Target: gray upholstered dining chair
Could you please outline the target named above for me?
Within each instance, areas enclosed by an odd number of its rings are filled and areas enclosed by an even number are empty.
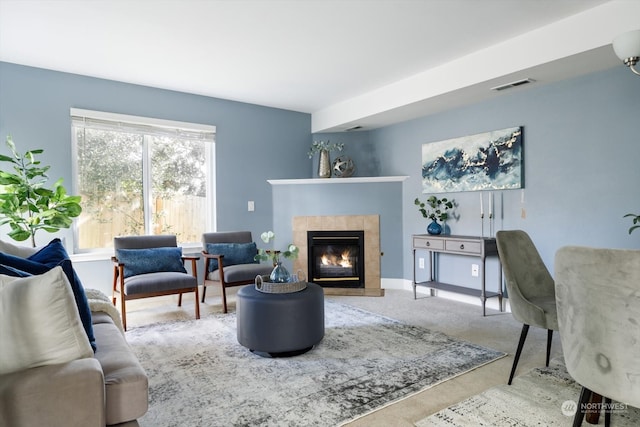
[[[136,236],[114,237],[114,243],[115,255],[112,259],[114,266],[112,303],[116,305],[116,296],[120,295],[122,323],[125,330],[127,326],[126,317],[126,301],[135,299],[174,294],[178,294],[178,306],[182,305],[182,293],[195,292],[195,313],[196,319],[200,318],[198,290],[197,267],[196,263],[199,257],[190,257],[182,256],[182,249],[177,246],[177,240],[175,235],[144,235]],[[188,274],[184,266],[185,260],[190,260],[192,273]]]
[[[254,259],[258,251],[257,246],[253,239],[250,231],[232,231],[230,232],[212,232],[204,233],[202,237],[203,249],[202,254],[205,261],[204,277],[202,295],[202,302],[205,302],[206,289],[207,285],[219,285],[221,289],[223,312],[228,313],[226,288],[254,283],[256,275],[269,275],[273,269],[273,265],[260,263]]]
[[[589,402],[592,392],[604,397],[607,408],[605,415],[605,425],[609,426],[611,414],[611,400],[640,408],[640,250],[607,249],[567,246],[559,249],[555,256],[556,295],[561,339],[566,367],[572,378],[582,386],[577,413],[574,419],[574,426],[580,426],[585,415],[580,406]]]
[[[530,325],[542,328],[547,330],[546,366],[548,366],[553,335],[553,331],[558,329],[554,281],[528,234],[521,230],[505,230],[496,232],[496,238],[499,255],[503,270],[512,314],[515,319],[524,324],[522,330],[508,382],[508,385],[512,382]]]

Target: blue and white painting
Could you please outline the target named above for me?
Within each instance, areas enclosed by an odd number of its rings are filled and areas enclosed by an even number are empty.
[[[522,156],[523,152],[522,143],[522,127],[510,128],[435,142],[422,144],[422,181],[423,193],[434,193],[488,190],[519,189],[523,187]]]

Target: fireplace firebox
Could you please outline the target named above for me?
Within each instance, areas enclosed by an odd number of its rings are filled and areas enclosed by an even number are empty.
[[[354,231],[307,231],[308,249],[308,276],[312,282],[324,287],[333,288],[365,288],[364,267],[364,231],[356,230]]]

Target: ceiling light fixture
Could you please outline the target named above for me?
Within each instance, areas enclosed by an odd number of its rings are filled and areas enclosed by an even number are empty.
[[[616,37],[613,41],[613,48],[616,54],[631,70],[635,74],[640,75],[640,71],[633,67],[640,61],[640,30],[636,30],[634,31],[626,32]]]

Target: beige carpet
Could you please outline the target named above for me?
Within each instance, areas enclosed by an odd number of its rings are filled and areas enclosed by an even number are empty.
[[[325,304],[325,338],[309,352],[299,356],[273,359],[259,357],[237,343],[235,313],[211,314],[200,320],[184,320],[154,323],[129,329],[125,335],[149,376],[150,392],[150,409],[139,421],[141,426],[174,426],[176,420],[190,427],[215,425],[236,426],[256,425],[265,426],[331,426],[338,425],[503,357],[505,353],[448,337],[444,334],[413,326],[351,306],[327,300]]]
[[[488,309],[486,317],[482,317],[480,306],[421,294],[415,301],[410,290],[387,289],[384,297],[363,297],[331,296],[326,299],[342,302],[398,320],[404,323],[442,332],[453,337],[509,353],[508,356],[396,402],[348,424],[349,427],[412,427],[418,421],[436,412],[497,385],[506,383],[513,359],[513,353],[517,344],[522,325],[513,319],[511,314]],[[193,319],[193,298],[187,295],[182,308],[176,306],[177,298],[172,296],[135,300],[128,303],[128,322],[130,330],[157,322]],[[531,369],[543,365],[545,356],[546,331],[532,327],[529,333],[523,354],[520,360],[516,376],[523,375]],[[207,298],[201,309],[203,318],[221,313],[221,298],[215,287],[207,290]],[[552,357],[562,356],[560,340],[555,336],[552,348]],[[230,312],[235,311],[235,294],[238,288],[230,288],[229,293]]]

